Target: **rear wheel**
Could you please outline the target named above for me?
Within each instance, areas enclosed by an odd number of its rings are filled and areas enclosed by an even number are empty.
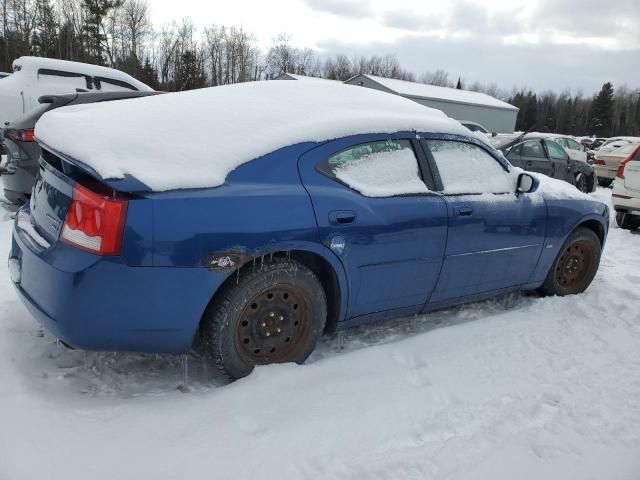
[[[640,216],[632,215],[627,213],[621,212],[616,212],[616,217],[615,217],[617,225],[621,228],[631,230],[636,229],[640,227]]]
[[[592,230],[579,226],[568,238],[553,264],[541,289],[544,294],[561,296],[581,293],[589,286],[596,274],[599,264],[601,253],[601,246],[599,238]]]
[[[613,179],[605,178],[598,178],[598,182],[599,186],[604,187],[609,187],[613,183]]]
[[[275,258],[254,270],[246,270],[237,283],[233,281],[223,287],[204,315],[202,332],[204,348],[219,371],[226,377],[232,380],[248,375],[256,365],[292,362],[303,363],[314,349],[318,338],[323,332],[326,319],[326,301],[323,287],[313,272],[297,262],[283,258]]]

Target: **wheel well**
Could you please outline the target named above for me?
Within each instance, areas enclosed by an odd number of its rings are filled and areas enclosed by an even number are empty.
[[[578,227],[583,227],[592,230],[598,237],[600,241],[601,247],[604,243],[605,236],[604,228],[601,223],[596,220],[588,220],[578,225]]]
[[[327,319],[325,328],[325,332],[330,333],[335,331],[338,323],[340,310],[340,288],[336,274],[332,266],[322,257],[312,252],[296,250],[285,252],[280,252],[275,255],[285,255],[301,263],[314,272],[321,283],[325,292],[327,303]]]
[[[338,323],[340,311],[340,288],[336,274],[332,266],[324,259],[320,256],[312,252],[297,250],[272,252],[262,257],[258,257],[250,259],[241,267],[239,271],[234,271],[218,289],[211,299],[209,305],[213,303],[221,290],[229,283],[236,282],[238,278],[242,277],[244,271],[252,269],[260,265],[260,262],[268,262],[272,257],[289,258],[296,261],[310,269],[320,281],[324,290],[327,301],[327,317],[325,329],[325,333],[331,333],[335,331]]]

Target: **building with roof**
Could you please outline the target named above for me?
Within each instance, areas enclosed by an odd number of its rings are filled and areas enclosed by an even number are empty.
[[[502,133],[512,133],[515,128],[516,120],[519,109],[510,104],[483,93],[457,89],[401,80],[385,78],[371,75],[361,74],[349,79],[343,83],[380,90],[405,97],[423,105],[440,110],[449,116],[461,122],[468,121],[477,123],[482,125],[491,132]]]

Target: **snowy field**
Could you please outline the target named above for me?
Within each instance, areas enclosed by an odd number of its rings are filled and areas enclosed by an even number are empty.
[[[421,317],[350,330],[342,338],[326,337],[306,366],[282,365],[259,368],[249,377],[228,386],[208,382],[205,365],[197,358],[189,358],[186,386],[180,358],[67,351],[33,321],[14,293],[5,267],[0,267],[0,480],[226,479],[591,479],[638,480],[640,474],[640,235],[612,226],[599,273],[586,294],[564,298],[540,298],[517,294]],[[0,210],[0,253],[9,251],[12,211],[4,205]],[[608,201],[611,190],[600,189],[595,195]]]

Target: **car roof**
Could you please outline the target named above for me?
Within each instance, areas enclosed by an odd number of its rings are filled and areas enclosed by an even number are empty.
[[[50,149],[65,154],[92,169],[105,180],[133,176],[155,192],[185,188],[209,188],[222,185],[230,172],[241,165],[283,148],[307,142],[320,142],[361,134],[384,133],[392,134],[403,131],[427,132],[455,135],[488,143],[439,110],[430,108],[403,97],[376,90],[328,82],[264,81],[227,85],[147,97],[131,102],[106,102],[75,106],[73,116],[57,110],[45,114],[36,126],[36,137]],[[67,132],[83,131],[83,135],[70,137]],[[175,149],[180,150],[180,163],[176,163]],[[139,138],[152,138],[154,141],[141,142]]]

